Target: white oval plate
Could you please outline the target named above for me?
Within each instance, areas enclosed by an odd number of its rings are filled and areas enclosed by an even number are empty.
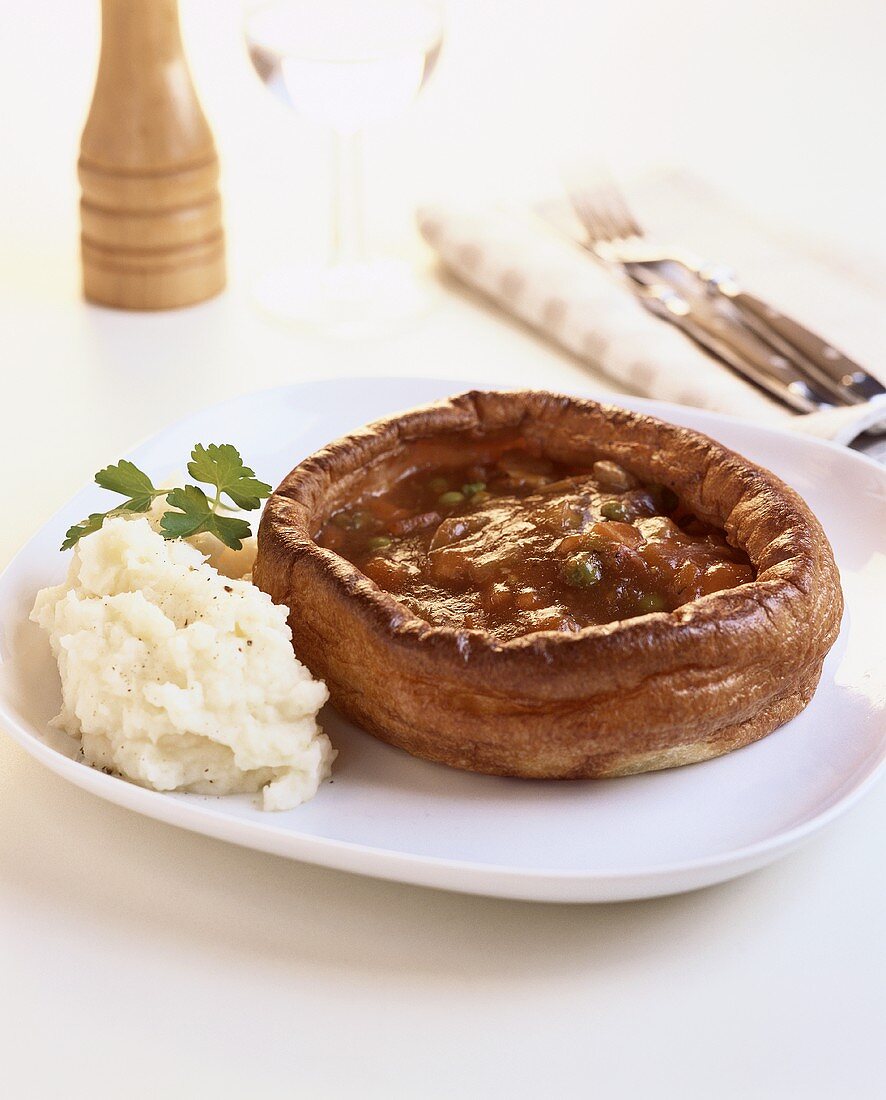
[[[886,471],[849,450],[707,413],[630,397],[617,402],[705,432],[780,474],[802,494],[823,522],[840,565],[847,606],[842,632],[828,659],[815,699],[802,715],[760,742],[718,759],[675,770],[606,781],[530,782],[465,774],[413,758],[368,736],[328,710],[323,722],[340,753],[332,779],[312,802],[288,813],[264,814],[249,796],[210,797],[152,792],[86,766],[76,758],[77,743],[47,725],[60,704],[57,672],[43,634],[26,620],[37,588],[60,581],[68,558],[57,551],[66,527],[101,506],[105,494],[92,485],[83,490],[33,537],[0,578],[0,721],[29,753],[66,779],[110,801],[183,828],[282,856],[377,877],[486,895],[561,902],[622,900],[679,892],[719,882],[767,864],[787,852],[840,813],[870,785],[886,758],[886,678],[883,657],[883,594],[886,589]],[[158,477],[180,465],[194,442],[233,441],[265,480],[278,481],[297,461],[328,441],[372,419],[470,387],[470,383],[449,380],[351,379],[303,384],[249,395],[192,415],[136,449],[129,456]]]

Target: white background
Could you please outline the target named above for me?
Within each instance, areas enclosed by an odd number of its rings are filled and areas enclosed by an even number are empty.
[[[0,1091],[12,1096],[290,1095],[334,1096],[871,1097],[883,1094],[886,972],[883,785],[822,837],[774,868],[696,895],[632,905],[557,908],[473,899],[366,881],[245,852],[126,814],[62,784],[2,738],[0,755]],[[249,71],[238,36],[240,5],[229,0],[182,0],[183,22],[196,82],[219,144],[230,244],[231,290],[216,302],[175,314],[135,316],[84,307],[78,297],[75,159],[95,66],[99,6],[83,0],[4,2],[0,62],[4,140],[0,176],[0,337],[3,349],[0,450],[5,477],[0,563],[93,471],[149,432],[208,401],[277,382],[335,374],[465,374],[555,386],[579,377],[576,365],[468,300],[450,294],[420,327],[360,348],[297,335],[262,318],[248,300],[250,279],[275,258],[322,253],[326,184],[323,139],[270,99]],[[463,0],[449,4],[450,32],[438,72],[412,115],[372,138],[369,194],[378,236],[411,251],[409,204],[415,196],[484,194],[516,198],[548,188],[562,161],[592,147],[628,171],[663,162],[691,167],[763,215],[816,236],[824,248],[886,268],[886,172],[883,139],[886,9],[880,0],[746,0],[742,3]]]

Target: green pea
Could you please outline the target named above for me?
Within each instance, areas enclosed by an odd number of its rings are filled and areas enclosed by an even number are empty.
[[[448,491],[439,496],[438,503],[444,507],[452,507],[462,503],[465,499],[464,494],[458,491]]]
[[[600,511],[602,516],[608,520],[622,522],[629,522],[633,517],[633,510],[626,501],[617,499],[611,499],[604,502],[601,506]]]
[[[371,538],[368,543],[368,548],[371,550],[377,550],[384,549],[390,546],[393,540],[389,536],[379,535]]]
[[[461,491],[466,497],[472,497],[486,489],[486,483],[481,481],[463,484]]]
[[[665,610],[666,604],[663,596],[658,593],[652,592],[641,595],[638,600],[638,606],[642,613],[651,613]]]
[[[367,512],[358,510],[340,512],[333,518],[333,522],[338,526],[347,529],[359,530],[371,525],[373,518]]]
[[[448,488],[448,480],[442,477],[434,477],[428,484],[429,489],[434,493],[438,495],[444,493]]]
[[[577,587],[589,587],[597,583],[602,579],[603,571],[601,560],[595,553],[587,551],[575,554],[565,560],[562,567],[563,578],[567,584]]]

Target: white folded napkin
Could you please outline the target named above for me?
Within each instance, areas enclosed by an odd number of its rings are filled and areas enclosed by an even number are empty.
[[[886,402],[881,398],[867,404],[796,416],[708,355],[674,327],[651,315],[625,286],[530,211],[498,207],[460,208],[448,205],[423,208],[418,215],[419,229],[444,266],[455,276],[607,376],[622,389],[661,400],[690,405],[790,427],[847,445],[863,431],[886,431]],[[784,274],[791,271],[783,244],[776,264],[776,246],[755,228],[760,240],[750,266],[758,273],[765,264]],[[809,317],[782,298],[777,303],[852,355],[855,350],[839,339],[841,325],[820,316]],[[810,270],[810,260],[794,260],[806,284],[823,278],[841,286],[841,316],[845,325],[847,297],[855,291],[856,315],[860,292],[830,272]],[[704,244],[673,233],[666,237],[736,267],[747,286],[760,294],[759,281],[753,285],[735,252],[704,252]],[[690,184],[692,224],[710,225],[718,223],[715,195],[705,190],[706,205]],[[882,308],[869,303],[863,322],[867,327],[881,325]],[[686,194],[687,182],[667,177],[672,196]],[[745,262],[751,254],[747,224],[740,235]],[[672,208],[678,224],[675,202],[659,218],[663,222]],[[795,292],[799,281],[795,274],[787,280]],[[659,183],[658,196],[668,189]]]

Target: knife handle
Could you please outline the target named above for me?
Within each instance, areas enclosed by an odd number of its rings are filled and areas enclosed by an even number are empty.
[[[852,360],[805,327],[753,295],[732,286],[715,283],[718,288],[746,318],[753,329],[765,338],[770,332],[784,346],[786,352],[795,351],[820,378],[821,382],[832,387],[838,387],[838,392],[860,402],[886,392],[886,387]]]
[[[777,354],[769,344],[759,338],[738,319],[724,315],[702,299],[691,303],[665,284],[651,284],[639,290],[640,301],[653,313],[675,325],[708,352],[797,412],[806,413],[834,406],[834,398],[799,373],[789,361]]]

